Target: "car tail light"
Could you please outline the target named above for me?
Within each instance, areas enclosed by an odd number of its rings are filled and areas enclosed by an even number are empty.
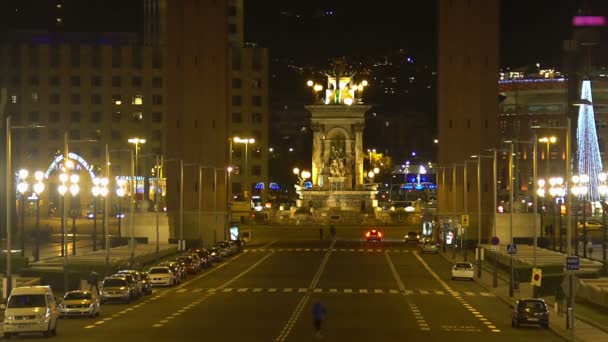
[[[370,232],[369,231],[366,233],[366,237],[369,237],[370,236]]]
[[[378,236],[381,237],[382,237],[382,233],[380,232],[378,232]]]

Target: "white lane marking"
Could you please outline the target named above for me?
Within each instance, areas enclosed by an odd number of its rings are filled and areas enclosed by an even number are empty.
[[[389,293],[392,294],[397,294],[400,292],[397,290],[393,289],[389,289]]]
[[[284,288],[283,291],[284,292],[288,293],[293,292],[293,288]]]
[[[359,289],[359,293],[368,293],[368,289]]]
[[[331,288],[330,290],[329,288],[329,293],[337,293],[338,291],[339,290],[335,288]]]
[[[463,293],[466,295],[469,296],[475,296],[475,294],[473,292],[467,291]]]
[[[248,291],[248,288],[241,288],[237,289],[237,292],[240,293]]]
[[[311,292],[306,292],[294,310],[291,316],[281,331],[279,335],[275,340],[277,342],[282,342],[286,340],[304,308],[309,300],[311,296]],[[335,244],[336,240],[332,240],[328,249],[319,267],[308,288],[311,289],[315,289],[318,282],[327,264],[332,252],[333,248]]]
[[[422,294],[429,294],[429,291],[425,290],[419,290],[419,293]]]
[[[404,291],[405,291],[405,287],[403,282],[396,269],[393,262],[388,253],[389,252],[385,252],[385,257],[386,259],[392,275],[398,286],[399,290]]]
[[[344,293],[351,293],[354,291],[351,289],[344,289]]]
[[[226,293],[227,292],[232,292],[233,289],[231,288],[225,288],[221,291],[224,292]]]
[[[385,292],[381,289],[374,289],[374,293],[378,294],[383,293]]]
[[[487,297],[491,296],[495,296],[493,294],[484,292],[480,292],[480,295],[483,296]]]
[[[404,295],[410,295],[414,293],[414,291],[410,290],[404,290],[402,291]]]
[[[323,291],[323,289],[321,288],[317,288],[313,289],[313,292],[316,293],[322,293]]]
[[[445,293],[444,292],[440,290],[436,290],[435,293],[435,294],[440,295],[445,295]]]
[[[277,292],[277,289],[275,288],[270,288],[269,287],[268,292],[272,293]]]
[[[298,291],[298,293],[304,293],[308,291],[308,288],[299,288]]]
[[[253,289],[254,294],[255,293],[258,293],[262,291],[264,289],[260,288],[257,288]]]

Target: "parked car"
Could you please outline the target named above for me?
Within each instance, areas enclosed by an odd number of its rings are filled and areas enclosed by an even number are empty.
[[[512,310],[512,326],[517,328],[522,324],[537,324],[545,328],[549,328],[549,309],[546,303],[543,299],[535,298],[530,298],[526,299],[521,299],[516,302],[515,305],[511,306]]]
[[[190,252],[193,253],[197,254],[201,260],[201,261],[203,268],[208,268],[210,267],[212,262],[211,262],[208,250],[204,248],[194,248],[196,249],[191,249]]]
[[[223,245],[218,243],[212,247],[218,248],[217,249],[219,253],[222,258],[227,258],[229,255],[228,249],[227,247]]]
[[[33,333],[40,332],[46,337],[52,335],[56,335],[59,313],[53,292],[50,286],[27,286],[13,288],[6,304],[1,304],[0,309],[5,309],[3,325],[3,333],[5,338],[8,338],[19,333]]]
[[[420,252],[421,254],[426,253],[438,253],[439,249],[439,248],[438,244],[434,241],[424,241],[420,246]]]
[[[191,256],[181,256],[175,259],[180,262],[184,265],[184,266],[188,274],[196,274],[198,271],[198,265],[196,264]]]
[[[219,242],[214,245],[225,250],[226,252],[226,256],[230,256],[236,254],[237,252],[237,248],[226,241],[221,241],[223,242]]]
[[[421,237],[419,233],[414,231],[410,231],[404,236],[404,240],[406,244],[409,243],[419,243]]]
[[[100,311],[100,304],[98,299],[91,291],[78,290],[67,292],[64,296],[62,302],[58,305],[60,317],[73,316],[86,316],[95,317],[99,315]]]
[[[109,277],[106,277],[102,283],[102,286],[100,290],[100,303],[103,304],[110,301],[118,301],[123,302],[130,303],[133,298],[133,294],[132,292],[131,285],[124,276],[113,276]]]
[[[209,248],[208,248],[212,262],[222,262],[224,258],[220,249],[216,247],[211,247]]]
[[[190,253],[185,253],[184,255],[191,257],[193,261],[197,268],[197,271],[204,269],[204,265],[203,261],[199,256],[198,254],[193,252],[188,252]]]
[[[594,220],[587,220],[583,221],[579,221],[577,224],[578,230],[583,230],[584,228],[584,223],[586,223],[586,227],[588,231],[597,231],[601,230],[603,226],[601,222]]]
[[[112,276],[117,277],[123,277],[127,280],[129,287],[129,289],[131,293],[133,298],[137,298],[141,297],[141,290],[137,281],[133,276],[133,275],[126,273],[117,273]]]
[[[161,266],[168,267],[172,272],[175,278],[177,283],[180,283],[187,278],[187,273],[185,269],[183,268],[181,263],[176,261],[166,261],[168,262],[163,262],[157,265],[157,266]]]
[[[474,280],[475,273],[474,270],[472,263],[468,262],[456,262],[452,268],[451,275],[451,279],[453,280],[458,278],[465,279]]]
[[[127,274],[131,275],[134,282],[135,282],[137,295],[138,297],[143,295],[143,283],[142,281],[140,272],[135,270],[122,270],[118,271],[118,274]]]
[[[149,269],[148,274],[150,275],[151,285],[156,286],[172,286],[176,285],[177,281],[173,273],[169,267],[163,266],[156,266]]]
[[[140,274],[142,281],[142,293],[145,295],[151,295],[152,293],[152,286],[150,277],[148,273],[146,272],[141,272]]]

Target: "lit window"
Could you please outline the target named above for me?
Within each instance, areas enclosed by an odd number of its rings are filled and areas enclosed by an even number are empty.
[[[32,101],[32,103],[38,103],[39,97],[37,92],[33,92],[31,95]]]
[[[18,99],[17,95],[11,95],[11,103],[17,103],[17,97]]]
[[[135,105],[142,105],[143,103],[143,96],[141,95],[135,95],[132,100],[132,104]]]

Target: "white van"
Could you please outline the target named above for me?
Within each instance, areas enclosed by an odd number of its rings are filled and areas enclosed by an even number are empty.
[[[0,305],[0,309],[5,309],[4,328],[4,337],[8,338],[19,333],[29,333],[38,332],[42,333],[47,337],[52,335],[56,335],[57,325],[59,314],[54,295],[50,286],[26,286],[24,287],[18,287],[13,289],[6,305]]]

